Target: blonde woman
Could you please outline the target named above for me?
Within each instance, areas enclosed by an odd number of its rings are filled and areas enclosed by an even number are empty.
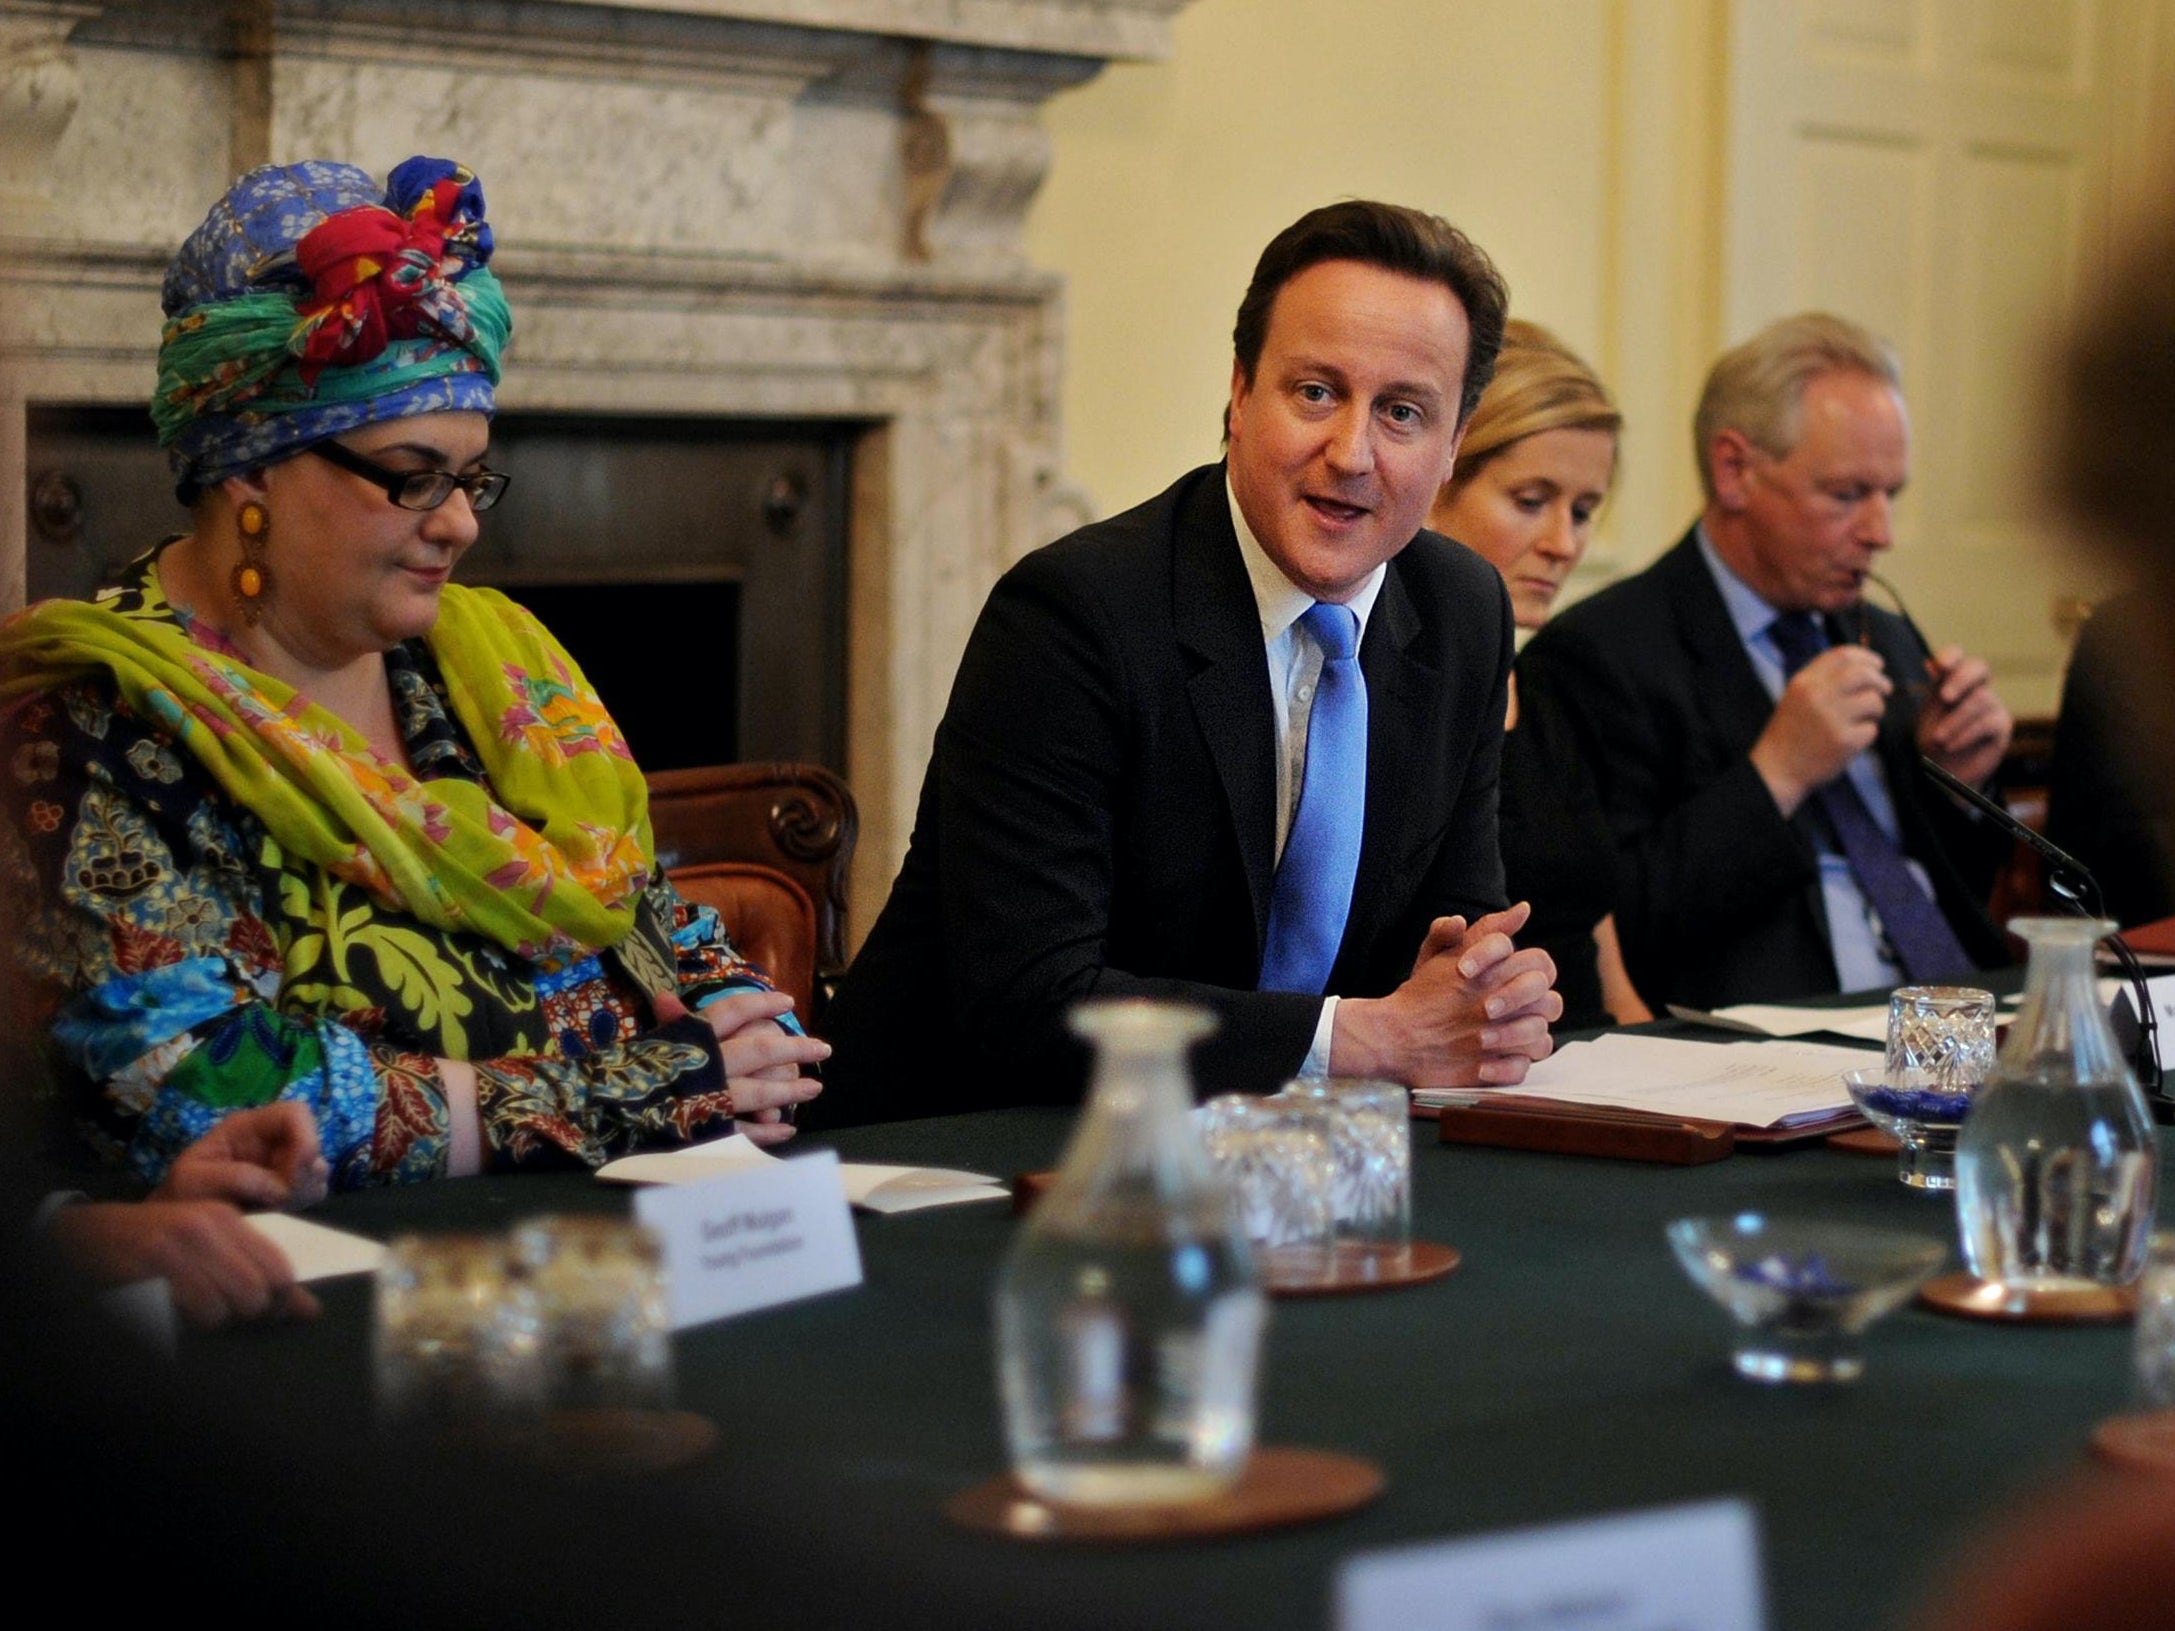
[[[1621,414],[1590,368],[1544,328],[1513,319],[1493,379],[1473,413],[1455,474],[1436,499],[1429,525],[1486,557],[1504,577],[1519,630],[1531,632],[1547,620],[1560,587],[1583,555],[1615,471]],[[1514,680],[1501,777],[1501,843],[1510,899],[1531,899],[1534,912],[1520,941],[1545,947],[1555,959],[1566,1027],[1646,1021],[1652,1017],[1624,971],[1613,920],[1614,880],[1611,842],[1586,788],[1565,786],[1534,749],[1531,731],[1521,731]]]

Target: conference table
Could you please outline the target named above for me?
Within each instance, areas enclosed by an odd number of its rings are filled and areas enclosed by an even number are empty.
[[[1688,1168],[1444,1145],[1416,1122],[1414,1234],[1458,1246],[1463,1266],[1441,1282],[1362,1296],[1277,1302],[1265,1346],[1260,1441],[1332,1448],[1379,1461],[1386,1493],[1366,1510],[1309,1527],[1210,1542],[1102,1548],[1007,1543],[954,1529],[944,1502],[1003,1468],[991,1349],[990,1287],[1018,1225],[1002,1202],[857,1218],[863,1286],[688,1331],[675,1340],[680,1404],[719,1423],[720,1446],[698,1465],[652,1478],[639,1496],[662,1510],[759,1515],[760,1545],[738,1545],[723,1596],[733,1623],[1324,1627],[1339,1561],[1361,1551],[1730,1495],[1755,1507],[1776,1631],[1893,1623],[1952,1549],[2007,1504],[2080,1463],[2094,1422],[2125,1407],[2129,1384],[2128,1328],[1993,1326],[1906,1307],[1872,1329],[1863,1381],[1829,1390],[1755,1385],[1730,1370],[1726,1317],[1686,1280],[1662,1239],[1671,1218],[1749,1210],[1853,1220],[1954,1239],[1952,1200],[1899,1185],[1891,1161],[1814,1146]],[[191,1341],[184,1362],[352,1420],[369,1411],[370,1284],[361,1278],[323,1283],[327,1312],[317,1323]],[[362,1234],[501,1228],[541,1212],[625,1211],[628,1191],[575,1174],[477,1179],[334,1197],[316,1216]],[[802,1141],[853,1160],[956,1166],[1007,1176],[1057,1163],[1073,1118],[1061,1110],[1024,1109],[866,1127]]]

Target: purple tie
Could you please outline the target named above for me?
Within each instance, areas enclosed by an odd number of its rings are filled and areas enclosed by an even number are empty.
[[[1876,913],[1906,977],[1914,983],[1944,983],[1967,977],[1977,970],[1936,902],[1920,887],[1903,854],[1877,822],[1846,771],[1819,789],[1816,796],[1864,897]],[[1786,675],[1794,675],[1828,644],[1814,616],[1809,611],[1779,615],[1768,630],[1784,660]]]

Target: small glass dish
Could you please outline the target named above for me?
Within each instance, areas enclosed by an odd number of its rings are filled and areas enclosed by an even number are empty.
[[[1730,1314],[1741,1328],[1731,1358],[1738,1374],[1761,1382],[1836,1383],[1857,1381],[1865,1369],[1859,1338],[1873,1321],[1901,1304],[1947,1257],[1946,1243],[1915,1234],[1821,1221],[1780,1219],[1747,1212],[1733,1217],[1688,1217],[1671,1222],[1664,1232],[1686,1273]]]
[[[1971,1091],[1944,1091],[1929,1078],[1915,1073],[1894,1086],[1884,1069],[1845,1072],[1842,1078],[1853,1103],[1877,1128],[1895,1138],[1898,1144],[1898,1178],[1905,1185],[1931,1191],[1952,1191],[1956,1188],[1955,1155],[1959,1131],[1972,1103]]]

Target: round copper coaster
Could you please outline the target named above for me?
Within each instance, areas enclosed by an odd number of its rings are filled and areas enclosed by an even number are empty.
[[[1981,1280],[1965,1272],[1932,1279],[1919,1288],[1918,1300],[1935,1311],[1967,1317],[2021,1323],[2115,1323],[2131,1320],[2137,1309],[2135,1286],[2093,1286],[2041,1289]]]
[[[1868,1127],[1829,1135],[1825,1140],[1826,1147],[1847,1153],[1882,1157],[1892,1160],[1899,1154],[1899,1143],[1893,1136],[1874,1128]]]
[[[554,1410],[532,1425],[513,1431],[502,1440],[503,1448],[516,1459],[558,1477],[574,1479],[649,1475],[678,1469],[704,1457],[714,1449],[720,1437],[715,1422],[691,1412],[624,1408]]]
[[[1228,1490],[1196,1502],[1110,1506],[1079,1506],[1046,1501],[1030,1494],[1008,1473],[954,1495],[944,1510],[953,1521],[968,1529],[1012,1539],[1046,1542],[1165,1542],[1266,1530],[1333,1517],[1368,1504],[1380,1494],[1385,1480],[1377,1464],[1337,1452],[1266,1446],[1254,1451],[1241,1478]]]
[[[2124,1470],[2160,1477],[2175,1477],[2175,1409],[2118,1415],[2101,1422],[2093,1432],[2090,1446],[2099,1459]]]
[[[1353,1295],[1414,1285],[1446,1277],[1460,1265],[1463,1254],[1456,1248],[1431,1242],[1413,1241],[1408,1248],[1345,1246],[1337,1248],[1329,1275],[1283,1277],[1272,1267],[1264,1278],[1264,1286],[1274,1296],[1288,1298]]]

